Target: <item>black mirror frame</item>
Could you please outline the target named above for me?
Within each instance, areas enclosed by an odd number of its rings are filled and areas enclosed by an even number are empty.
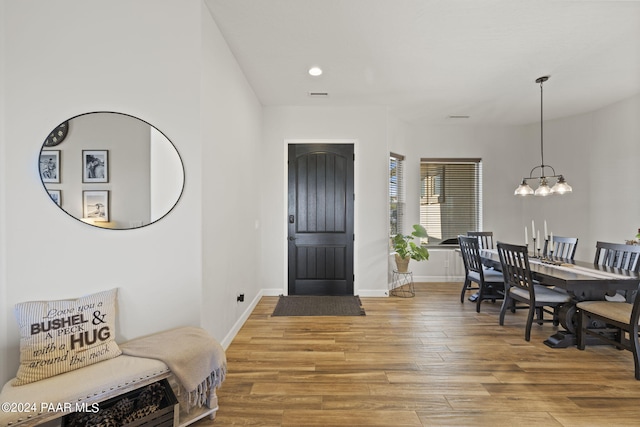
[[[133,230],[146,227],[156,223],[164,218],[175,209],[178,203],[181,199],[186,185],[186,177],[185,166],[181,155],[177,148],[171,139],[167,137],[165,133],[145,120],[127,113],[100,110],[78,114],[62,122],[54,128],[44,141],[40,149],[37,161],[37,168],[43,188],[53,203],[63,212],[75,220],[95,228],[107,230]],[[49,192],[57,190],[50,190],[47,186],[44,180],[41,172],[40,157],[43,151],[56,151],[51,149],[62,143],[72,125],[72,121],[77,118],[93,114],[113,114],[131,118],[145,124],[156,131],[166,139],[173,149],[176,155],[182,171],[181,175],[182,183],[180,190],[173,205],[165,213],[154,220],[140,226],[116,228],[105,227],[84,221],[70,213],[61,206],[60,199],[57,203]]]

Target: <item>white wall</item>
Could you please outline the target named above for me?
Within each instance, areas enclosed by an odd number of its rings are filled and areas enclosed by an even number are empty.
[[[8,317],[5,313],[5,309],[7,298],[6,244],[6,240],[1,237],[6,235],[6,227],[5,214],[6,210],[5,195],[7,180],[6,169],[7,163],[7,159],[5,147],[6,136],[5,131],[5,74],[4,61],[0,61],[0,304],[0,355],[0,380],[10,378],[15,372],[7,359],[8,349],[9,342],[7,338],[8,322]],[[5,36],[4,31],[0,31],[0,58],[5,58]],[[5,16],[5,3],[0,1],[0,21],[4,26]]]
[[[98,4],[75,0],[60,0],[54,4],[45,0],[7,1],[2,36],[11,39],[0,64],[8,64],[1,83],[11,89],[2,99],[7,106],[0,119],[8,124],[1,135],[2,165],[0,227],[11,225],[2,230],[0,265],[9,266],[0,273],[1,318],[1,381],[16,373],[19,343],[12,306],[24,300],[69,298],[112,287],[119,287],[118,341],[181,325],[202,325],[217,339],[227,344],[261,294],[260,267],[260,231],[261,106],[201,0],[165,0],[144,0],[133,3],[121,0]],[[37,154],[46,135],[57,123],[81,113],[98,110],[123,112],[139,117],[160,129],[174,144],[185,165],[185,189],[175,210],[154,225],[130,231],[101,230],[81,223],[61,213],[44,194],[37,172]],[[50,22],[64,23],[64,31],[49,31]],[[245,303],[236,303],[236,294],[245,293]]]
[[[150,221],[154,222],[168,214],[178,201],[183,190],[184,186],[184,168],[182,160],[171,142],[155,128],[151,128],[150,131],[150,195],[149,199],[150,207]]]
[[[3,2],[2,36],[7,41],[0,62],[4,66],[1,150],[3,166],[1,179],[4,197],[0,218],[2,229],[2,257],[0,322],[1,380],[5,380],[16,372],[18,357],[18,337],[12,308],[15,303],[28,300],[70,298],[113,287],[119,287],[118,341],[184,324],[199,324],[202,296],[201,153],[200,110],[201,5],[199,0],[165,0],[160,8],[156,0],[93,2],[78,0],[11,0]],[[117,231],[96,229],[70,218],[53,205],[42,190],[37,171],[37,157],[40,145],[50,130],[63,120],[81,113],[100,110],[117,111],[139,117],[158,127],[173,141],[185,164],[188,184],[177,208],[157,224],[132,231]]]
[[[287,294],[286,249],[286,191],[286,140],[322,141],[331,140],[355,140],[355,243],[354,248],[355,270],[354,292],[360,296],[383,295],[387,288],[388,220],[388,159],[386,109],[379,107],[358,107],[326,108],[320,107],[268,107],[264,108],[263,153],[261,183],[263,212],[262,219],[262,287],[275,294]]]
[[[222,341],[224,346],[229,343],[260,296],[264,283],[260,274],[261,256],[260,236],[261,230],[268,223],[260,221],[260,206],[262,178],[261,116],[262,108],[225,42],[217,27],[211,19],[207,10],[203,5],[202,34],[202,110],[200,119],[203,133],[202,160],[202,191],[201,195],[203,215],[203,282],[201,318],[202,325]],[[245,295],[245,302],[237,302],[237,296],[240,292]]]
[[[596,240],[622,242],[634,238],[640,227],[640,199],[639,194],[640,172],[640,94],[593,114],[592,121],[593,130],[589,147],[589,162],[584,167],[589,171],[589,183],[592,195],[584,210],[590,213],[587,239],[584,243],[591,249],[590,253],[592,258]]]

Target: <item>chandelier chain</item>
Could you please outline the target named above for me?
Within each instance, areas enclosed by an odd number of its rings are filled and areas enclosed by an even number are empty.
[[[541,163],[542,169],[541,171],[544,176],[544,149],[543,151],[544,142],[543,137],[544,139],[543,126],[543,84],[544,80],[540,80],[540,99],[541,97],[540,106],[540,112],[541,118],[540,122],[541,134],[540,139],[541,137],[541,145],[540,149],[541,153]]]

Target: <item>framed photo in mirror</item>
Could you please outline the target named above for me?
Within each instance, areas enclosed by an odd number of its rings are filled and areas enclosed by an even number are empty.
[[[105,183],[109,182],[108,171],[108,150],[82,150],[83,181],[83,183]]]
[[[43,183],[60,183],[60,170],[61,166],[60,161],[60,150],[42,150],[40,154],[39,165],[41,179]]]
[[[93,190],[91,191],[83,191],[83,219],[87,219],[93,222],[109,222],[109,190]]]
[[[47,190],[52,200],[59,206],[61,206],[61,190]]]

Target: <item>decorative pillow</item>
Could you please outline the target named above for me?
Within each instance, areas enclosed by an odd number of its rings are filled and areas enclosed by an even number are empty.
[[[22,302],[16,305],[15,310],[20,332],[20,365],[13,386],[23,385],[119,356],[121,352],[115,340],[115,328],[117,288],[72,300]]]

